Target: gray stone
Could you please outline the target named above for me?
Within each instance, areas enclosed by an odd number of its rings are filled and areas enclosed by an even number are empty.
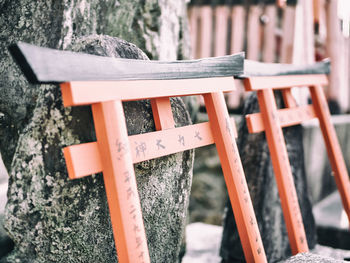
[[[28,84],[10,56],[7,48],[11,43],[22,41],[45,47],[63,49],[70,45],[76,38],[93,34],[106,34],[118,37],[135,44],[139,47],[152,59],[173,60],[177,58],[189,58],[190,50],[189,34],[187,24],[186,1],[122,0],[103,0],[99,1],[93,0],[32,1],[28,0],[18,1],[0,0],[0,75],[0,147],[6,168],[10,170],[13,157],[20,132],[25,128],[32,117],[39,90],[36,86]]]
[[[242,121],[239,130],[238,144],[243,165],[261,234],[266,254],[269,262],[275,262],[289,257],[291,253],[278,193],[268,147],[264,133],[253,134],[249,134],[247,130],[246,122]],[[315,225],[310,201],[308,197],[304,161],[302,139],[302,130],[301,126],[295,126],[284,129],[284,135],[295,184],[308,241],[309,247],[312,248],[316,245],[316,236]],[[243,254],[231,207],[229,203],[225,218],[221,252],[224,262],[236,262],[243,261]],[[258,112],[259,108],[255,94],[251,94],[246,100],[243,112],[243,116],[250,113]],[[277,96],[278,101],[281,102],[281,96]]]
[[[10,252],[13,248],[14,245],[12,240],[10,239],[5,230],[3,226],[4,222],[4,216],[1,212],[0,217],[0,255],[0,259]]]
[[[310,253],[300,253],[282,262],[289,263],[300,263],[305,262],[326,263],[337,263],[346,262],[342,260],[339,260]]]
[[[317,120],[313,120],[303,124],[304,132],[304,140],[305,158],[307,177],[309,187],[309,191],[311,195],[313,204],[316,204],[337,189],[330,164],[321,130]],[[332,115],[331,117],[343,155],[347,169],[350,171],[350,135],[349,131],[350,127],[350,114],[345,114],[343,115]]]
[[[323,245],[330,246],[336,248],[346,249],[350,250],[350,239],[349,222],[346,214],[343,208],[339,192],[336,191],[330,195],[314,206],[313,211],[317,228],[318,243]]]
[[[310,250],[311,253],[321,255],[326,257],[333,258],[339,260],[345,260],[349,261],[350,257],[350,250],[337,249],[332,247],[322,246],[324,245],[317,244],[314,249]]]
[[[218,263],[222,260],[219,255],[220,242],[222,234],[222,227],[208,224],[200,223],[193,223],[186,226],[186,236],[187,250],[185,256],[182,261],[182,263]]]
[[[38,98],[34,113],[29,123],[20,135],[10,174],[8,200],[6,211],[6,227],[15,244],[15,250],[7,259],[10,263],[19,260],[28,260],[32,262],[112,262],[116,260],[111,227],[102,176],[96,175],[69,182],[62,154],[62,147],[94,140],[94,132],[90,109],[86,107],[63,108],[58,86],[43,85],[39,89]],[[188,151],[137,164],[135,168],[150,252],[152,262],[176,262],[180,249],[191,182],[192,152]],[[69,48],[76,51],[87,51],[93,54],[144,59],[145,55],[133,45],[116,38],[97,36],[92,36],[79,39]],[[138,101],[124,104],[129,135],[155,130],[149,102]],[[181,99],[172,99],[174,117],[178,126],[190,123],[190,119]]]

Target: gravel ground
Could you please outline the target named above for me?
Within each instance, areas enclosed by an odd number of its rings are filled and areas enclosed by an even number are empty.
[[[221,259],[219,253],[222,231],[222,227],[200,223],[194,223],[188,225],[186,229],[186,236],[187,250],[182,262],[183,263],[220,263]],[[319,245],[318,245],[308,253],[299,254],[285,261],[286,263],[303,262],[322,262],[327,263],[336,262],[345,262],[343,258],[350,258],[350,251],[331,248]]]

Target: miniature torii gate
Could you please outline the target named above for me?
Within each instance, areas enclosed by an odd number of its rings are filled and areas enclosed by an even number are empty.
[[[234,136],[234,125],[228,114],[223,93],[234,89],[233,75],[243,72],[243,54],[198,61],[168,63],[147,61],[106,58],[83,54],[39,48],[25,43],[20,43],[12,48],[12,52],[28,79],[34,82],[62,82],[61,87],[64,106],[92,105],[97,141],[66,147],[64,153],[70,178],[74,179],[103,171],[105,186],[119,262],[150,262],[133,164],[162,156],[215,143],[218,151],[229,195],[235,216],[244,253],[247,262],[266,262],[266,257]],[[175,128],[169,97],[189,95],[203,95],[210,122]],[[157,132],[128,136],[122,104],[122,101],[140,100],[150,99]],[[125,70],[125,66],[134,70],[133,74]],[[106,70],[99,74],[99,68]],[[55,61],[51,65],[48,61]]]
[[[318,75],[300,75],[280,76],[258,77],[251,77],[244,80],[246,91],[256,91],[261,113],[250,114],[246,116],[248,129],[250,133],[255,133],[265,131],[275,174],[290,243],[293,254],[308,251],[308,246],[299,206],[293,178],[283,135],[282,128],[299,124],[307,120],[318,118],[325,142],[333,173],[338,189],[340,193],[344,208],[350,221],[350,187],[349,176],[347,170],[335,131],[331,121],[328,105],[322,87],[328,84],[327,76],[323,74]],[[313,105],[297,106],[291,92],[291,87],[303,87],[308,86],[311,96]],[[273,92],[275,90],[281,90],[286,109],[277,109],[275,98]]]

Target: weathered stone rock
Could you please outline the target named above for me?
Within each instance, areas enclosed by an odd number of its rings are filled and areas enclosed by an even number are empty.
[[[7,259],[9,263],[17,260],[35,262],[116,262],[114,245],[102,176],[96,175],[73,181],[68,180],[62,153],[63,146],[95,140],[90,108],[85,107],[63,108],[58,87],[44,84],[39,89],[37,102],[33,112],[33,116],[19,137],[9,181],[8,202],[6,212],[6,227],[15,244],[15,250]],[[180,249],[191,182],[192,152],[187,151],[158,159],[140,163],[135,168],[150,252],[152,262],[176,262]],[[145,54],[133,45],[116,38],[97,36],[78,39],[69,49],[100,55],[145,59]],[[124,103],[129,135],[155,130],[149,102],[145,101]],[[183,103],[180,99],[172,99],[174,117],[177,125],[189,124],[190,120]]]
[[[126,57],[144,58],[145,54],[124,42],[107,39],[91,41],[86,46],[79,41],[75,41],[78,37],[94,34],[108,34],[120,37],[136,44],[152,59],[165,59],[188,58],[190,53],[185,0],[176,1],[132,0],[105,0],[19,1],[2,0],[0,5],[0,148],[5,165],[11,174],[9,196],[8,217],[12,219],[6,224],[11,230],[12,237],[17,243],[16,250],[11,259],[23,257],[22,261],[48,262],[52,260],[84,261],[74,255],[85,253],[85,261],[109,262],[114,258],[113,245],[102,254],[95,242],[110,241],[111,236],[101,176],[89,177],[85,181],[67,182],[60,148],[65,145],[88,141],[94,138],[90,111],[86,108],[62,109],[57,87],[29,85],[7,51],[8,45],[19,40],[42,46],[63,49],[69,46],[73,49],[113,56],[122,51]],[[177,161],[177,165],[167,170],[165,166],[159,168],[161,176],[157,182],[150,177],[139,178],[139,184],[154,184],[159,183],[162,187],[157,189],[156,194],[161,189],[169,193],[177,187],[186,187],[186,167],[190,168],[192,155],[189,152],[162,159],[161,163],[165,165],[169,161]],[[138,123],[140,112],[150,111],[149,104],[137,102],[126,107],[127,114],[131,116],[128,120],[129,132],[133,133],[153,129],[149,114],[145,123]],[[182,224],[178,217],[170,218],[171,212],[164,218],[160,217],[170,206],[169,202],[175,203],[178,194],[165,201],[160,197],[154,199],[154,205],[164,201],[163,211],[158,214],[155,228],[165,220]],[[163,252],[158,243],[159,237],[151,231],[151,255],[161,255],[166,262],[168,254]],[[174,100],[177,122],[188,121],[182,104],[179,100]],[[165,187],[164,182],[170,175],[173,170],[175,174],[183,174],[185,182],[180,180],[176,184]],[[157,164],[152,161],[136,166],[137,173],[149,173]],[[73,247],[67,246],[69,252],[60,258],[59,246],[72,240],[78,243]],[[75,228],[79,229],[78,234],[83,228],[91,230],[91,235],[80,238],[72,232]],[[62,226],[50,237],[48,231],[55,227],[44,220],[51,220]],[[174,209],[180,209],[188,201],[185,196]],[[48,239],[45,244],[38,245],[40,235]],[[118,51],[112,50],[107,42],[120,46]],[[144,202],[143,209],[149,210],[150,200]],[[171,232],[181,233],[181,229],[171,228]],[[84,196],[84,200],[77,201],[74,196]],[[69,188],[59,188],[58,184],[67,185]],[[149,195],[141,191],[141,198]],[[177,247],[170,242],[173,252]],[[41,249],[46,244],[46,255]],[[78,214],[80,206],[85,212]],[[82,224],[80,218],[84,218],[86,225]],[[61,230],[66,233],[57,236]],[[39,246],[38,253],[32,253]],[[60,215],[65,215],[64,223]],[[58,244],[61,239],[65,239],[63,243]],[[47,223],[37,224],[40,220]],[[23,241],[21,248],[17,245]],[[150,216],[144,220],[152,220]],[[136,105],[137,111],[131,105]],[[154,185],[148,189],[154,190]],[[13,192],[19,196],[12,196]],[[89,45],[94,47],[88,50]],[[65,223],[71,226],[66,228]]]
[[[275,262],[287,258],[290,254],[290,248],[276,184],[268,147],[264,133],[254,134],[249,134],[247,129],[246,122],[242,121],[239,130],[238,144],[243,165],[260,230],[268,262]],[[306,179],[304,165],[304,161],[301,126],[295,126],[284,129],[284,135],[297,193],[308,241],[309,247],[313,248],[316,243],[315,225],[312,210],[307,191]],[[224,228],[221,251],[224,262],[236,262],[243,261],[243,254],[231,207],[229,203],[224,224]],[[246,100],[243,112],[243,116],[250,113],[259,112],[259,108],[256,95],[252,94]],[[281,102],[281,96],[277,96],[278,101]]]
[[[76,38],[93,34],[105,34],[118,37],[135,44],[139,47],[152,59],[169,60],[179,58],[189,58],[190,47],[185,0],[174,1],[134,0],[103,0],[99,1],[93,0],[32,1],[28,0],[19,1],[3,0],[0,3],[0,104],[0,147],[6,168],[10,170],[19,135],[32,117],[39,90],[34,85],[29,85],[10,56],[7,47],[17,41],[23,41],[41,46],[62,49],[70,45]]]

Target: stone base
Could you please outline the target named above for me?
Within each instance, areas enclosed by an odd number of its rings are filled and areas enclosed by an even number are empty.
[[[313,209],[313,215],[314,213],[317,229],[318,243],[322,245],[333,247],[335,248],[348,249],[350,250],[350,239],[349,222],[345,212],[343,209],[339,193],[336,191],[317,204]]]

